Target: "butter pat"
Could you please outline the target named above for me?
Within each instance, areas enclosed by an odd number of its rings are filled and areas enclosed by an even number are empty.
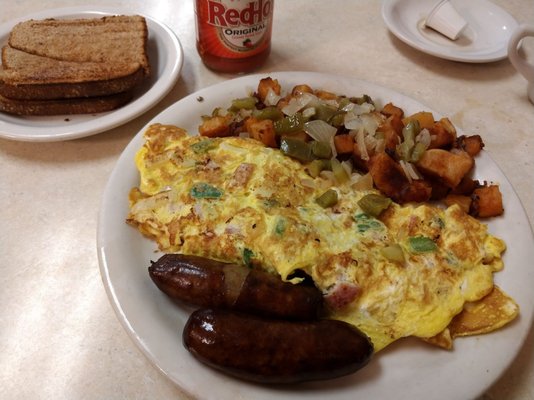
[[[463,17],[456,10],[449,0],[442,0],[433,8],[427,17],[425,22],[425,26],[429,27],[439,32],[452,40],[457,40],[461,33],[466,28],[467,23]]]

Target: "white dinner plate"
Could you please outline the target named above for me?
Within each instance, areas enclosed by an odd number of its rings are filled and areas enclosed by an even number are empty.
[[[0,137],[14,140],[43,142],[48,141],[58,141],[78,138],[95,134],[108,130],[125,123],[142,114],[155,105],[172,89],[178,78],[183,62],[183,52],[179,40],[170,28],[148,16],[143,15],[146,19],[148,30],[147,52],[152,70],[150,78],[135,90],[134,98],[127,104],[115,110],[103,113],[91,114],[47,116],[16,116],[0,112]],[[58,18],[92,18],[115,14],[130,15],[136,13],[128,9],[102,8],[76,7],[48,10],[25,16],[0,25],[0,45],[6,44],[11,30],[15,24],[31,19]]]
[[[453,41],[424,25],[426,17],[439,0],[382,0],[382,16],[390,31],[398,38],[407,44],[423,52],[446,59],[457,61],[475,63],[491,62],[503,59],[507,56],[507,45],[512,32],[518,25],[517,21],[503,9],[488,0],[450,0],[456,9],[466,20],[468,25],[457,40]]]
[[[495,276],[496,283],[514,298],[521,307],[521,316],[508,326],[491,334],[455,340],[454,351],[441,350],[411,338],[398,341],[377,354],[367,366],[355,374],[341,378],[292,386],[264,386],[237,380],[200,364],[182,346],[182,330],[191,310],[176,305],[152,283],[147,270],[151,260],[158,260],[157,245],[124,222],[128,212],[128,191],[139,184],[139,176],[134,163],[134,155],[143,144],[143,132],[151,123],[174,124],[196,133],[202,115],[210,114],[216,106],[229,107],[231,99],[246,96],[266,74],[246,76],[205,88],[182,99],[161,113],[133,138],[120,157],[107,183],[98,222],[97,246],[102,278],[110,300],[121,323],[132,339],[153,364],[186,392],[202,399],[330,399],[385,399],[392,398],[418,400],[474,398],[491,385],[510,364],[520,349],[531,325],[534,303],[533,280],[534,238],[524,209],[509,182],[485,151],[476,158],[475,178],[498,182],[504,197],[505,215],[488,221],[490,232],[504,239],[509,246],[504,256],[506,267]],[[414,100],[383,87],[355,79],[311,72],[278,72],[269,75],[279,80],[284,89],[289,90],[295,85],[305,83],[314,87],[352,96],[367,94],[382,105],[391,102],[403,108],[408,114],[423,110],[433,111]]]

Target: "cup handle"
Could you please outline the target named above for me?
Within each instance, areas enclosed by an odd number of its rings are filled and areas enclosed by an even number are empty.
[[[530,36],[534,36],[534,26],[525,24],[520,24],[513,33],[509,41],[508,46],[508,56],[512,64],[516,69],[520,73],[526,78],[528,82],[534,82],[534,65],[528,63],[524,58],[520,56],[518,50],[518,46],[521,40],[526,37]]]

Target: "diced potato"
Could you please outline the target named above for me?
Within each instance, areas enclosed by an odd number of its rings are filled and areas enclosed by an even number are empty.
[[[426,181],[418,180],[409,181],[400,165],[388,155],[384,152],[375,154],[369,161],[369,171],[377,188],[383,193],[395,201],[400,203],[413,202],[423,202],[429,200],[431,193],[431,186]]]
[[[354,141],[353,137],[347,134],[340,134],[342,135],[338,135],[334,136],[334,143],[336,150],[338,154],[349,154],[353,152],[354,146]]]
[[[258,85],[258,95],[261,101],[264,102],[269,92],[269,89],[273,90],[273,91],[276,95],[280,95],[281,91],[281,87],[278,81],[278,80],[267,77],[269,78],[265,78],[261,79]]]
[[[467,173],[471,170],[474,164],[473,158],[466,153],[460,151],[455,153],[440,149],[429,149],[423,153],[421,158],[416,165],[420,172],[424,174],[441,180],[445,184],[451,188],[456,187]]]
[[[449,148],[455,143],[456,137],[456,131],[448,119],[443,118],[439,121],[436,121],[429,130],[431,137],[431,142],[429,148]]]
[[[449,194],[444,198],[443,202],[444,200],[445,205],[450,206],[457,204],[465,213],[469,213],[472,201],[471,197],[469,196],[453,194]]]
[[[402,121],[402,118],[395,115],[394,115],[390,117],[391,119],[390,123],[392,127],[400,138],[401,134],[402,136],[402,131],[405,125],[404,124]]]
[[[425,129],[423,128],[429,129],[433,126],[435,121],[434,120],[433,114],[430,112],[421,111],[404,118],[402,121],[405,126],[411,121],[416,119],[419,123],[421,129]]]
[[[394,151],[401,140],[400,140],[403,127],[404,127],[400,118],[394,115],[389,117],[378,127],[377,132],[382,133],[384,137],[385,143],[385,147]]]
[[[245,120],[245,130],[249,133],[251,137],[261,142],[267,146],[277,148],[276,136],[273,121],[268,119],[261,120],[251,117]]]
[[[315,90],[315,95],[321,99],[324,100],[335,100],[339,97],[335,94],[324,90]]]
[[[482,218],[498,216],[504,212],[502,200],[502,195],[497,185],[490,185],[477,188],[473,191],[472,200],[472,204],[470,212],[473,216]]]
[[[446,185],[440,180],[436,179],[427,179],[427,180],[430,184],[432,188],[432,191],[431,200],[440,200],[446,197],[449,192],[450,192],[450,188]]]
[[[455,194],[466,195],[471,195],[475,188],[479,187],[479,182],[467,176],[464,176],[464,177],[461,181],[456,187],[452,189],[451,193]]]
[[[313,93],[313,89],[309,86],[305,84],[300,84],[302,85],[297,85],[293,88],[291,93],[293,97],[294,96],[297,96],[303,93]]]
[[[214,116],[203,121],[203,122],[199,127],[199,132],[201,136],[214,137],[223,137],[231,135],[230,129],[230,125],[231,119],[227,116]]]
[[[467,152],[470,156],[474,157],[481,151],[484,146],[482,139],[479,135],[475,135],[467,136],[463,135],[457,138],[456,143],[457,147]]]
[[[396,106],[391,103],[387,103],[383,108],[381,112],[383,114],[389,117],[390,116],[395,116],[402,120],[404,116],[404,111],[400,108]]]

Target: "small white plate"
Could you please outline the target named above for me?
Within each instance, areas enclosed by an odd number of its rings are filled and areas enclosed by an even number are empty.
[[[424,25],[425,18],[439,0],[382,0],[382,16],[390,31],[398,38],[407,44],[423,52],[445,59],[457,61],[475,63],[492,62],[507,58],[507,46],[510,36],[518,24],[512,16],[489,0],[471,0],[467,1],[451,0],[453,5],[462,17],[467,21],[468,25],[457,40],[453,41]]]
[[[0,137],[14,140],[42,142],[58,141],[78,138],[95,134],[114,128],[131,120],[145,112],[152,107],[170,91],[178,79],[183,62],[183,52],[179,40],[170,28],[148,16],[144,15],[148,29],[148,41],[147,50],[152,72],[151,77],[136,90],[133,100],[118,109],[108,112],[96,114],[65,115],[51,116],[16,116],[0,112]],[[48,10],[25,16],[0,25],[0,45],[6,44],[11,30],[16,23],[31,19],[58,18],[92,18],[119,14],[126,15],[135,14],[132,10],[108,8],[90,9],[86,7],[77,7]]]
[[[156,244],[125,223],[128,212],[128,192],[140,183],[134,157],[144,142],[143,134],[149,124],[157,123],[177,125],[193,133],[198,131],[201,115],[210,114],[215,107],[228,107],[232,99],[245,96],[250,88],[255,88],[261,78],[268,76],[278,79],[285,91],[297,84],[304,84],[349,96],[369,95],[380,104],[391,102],[403,108],[407,114],[431,109],[412,99],[390,89],[352,78],[309,72],[277,72],[272,74],[250,75],[222,82],[189,95],[166,109],[146,125],[130,142],[118,160],[105,189],[98,223],[97,244],[101,275],[109,298],[119,320],[133,341],[159,370],[194,398],[224,400],[246,399],[265,400],[321,400],[386,399],[439,400],[476,398],[500,376],[516,356],[531,326],[534,308],[533,280],[534,238],[525,212],[510,183],[485,151],[477,157],[474,178],[499,183],[504,199],[505,214],[487,221],[490,232],[506,241],[508,247],[504,255],[505,269],[495,275],[495,282],[516,300],[520,307],[520,317],[508,326],[490,334],[456,340],[454,350],[446,351],[426,345],[414,339],[400,340],[375,355],[370,364],[356,374],[337,379],[290,386],[276,386],[258,385],[228,377],[196,361],[182,345],[181,334],[191,310],[174,303],[153,284],[147,270],[151,260],[157,260]]]

